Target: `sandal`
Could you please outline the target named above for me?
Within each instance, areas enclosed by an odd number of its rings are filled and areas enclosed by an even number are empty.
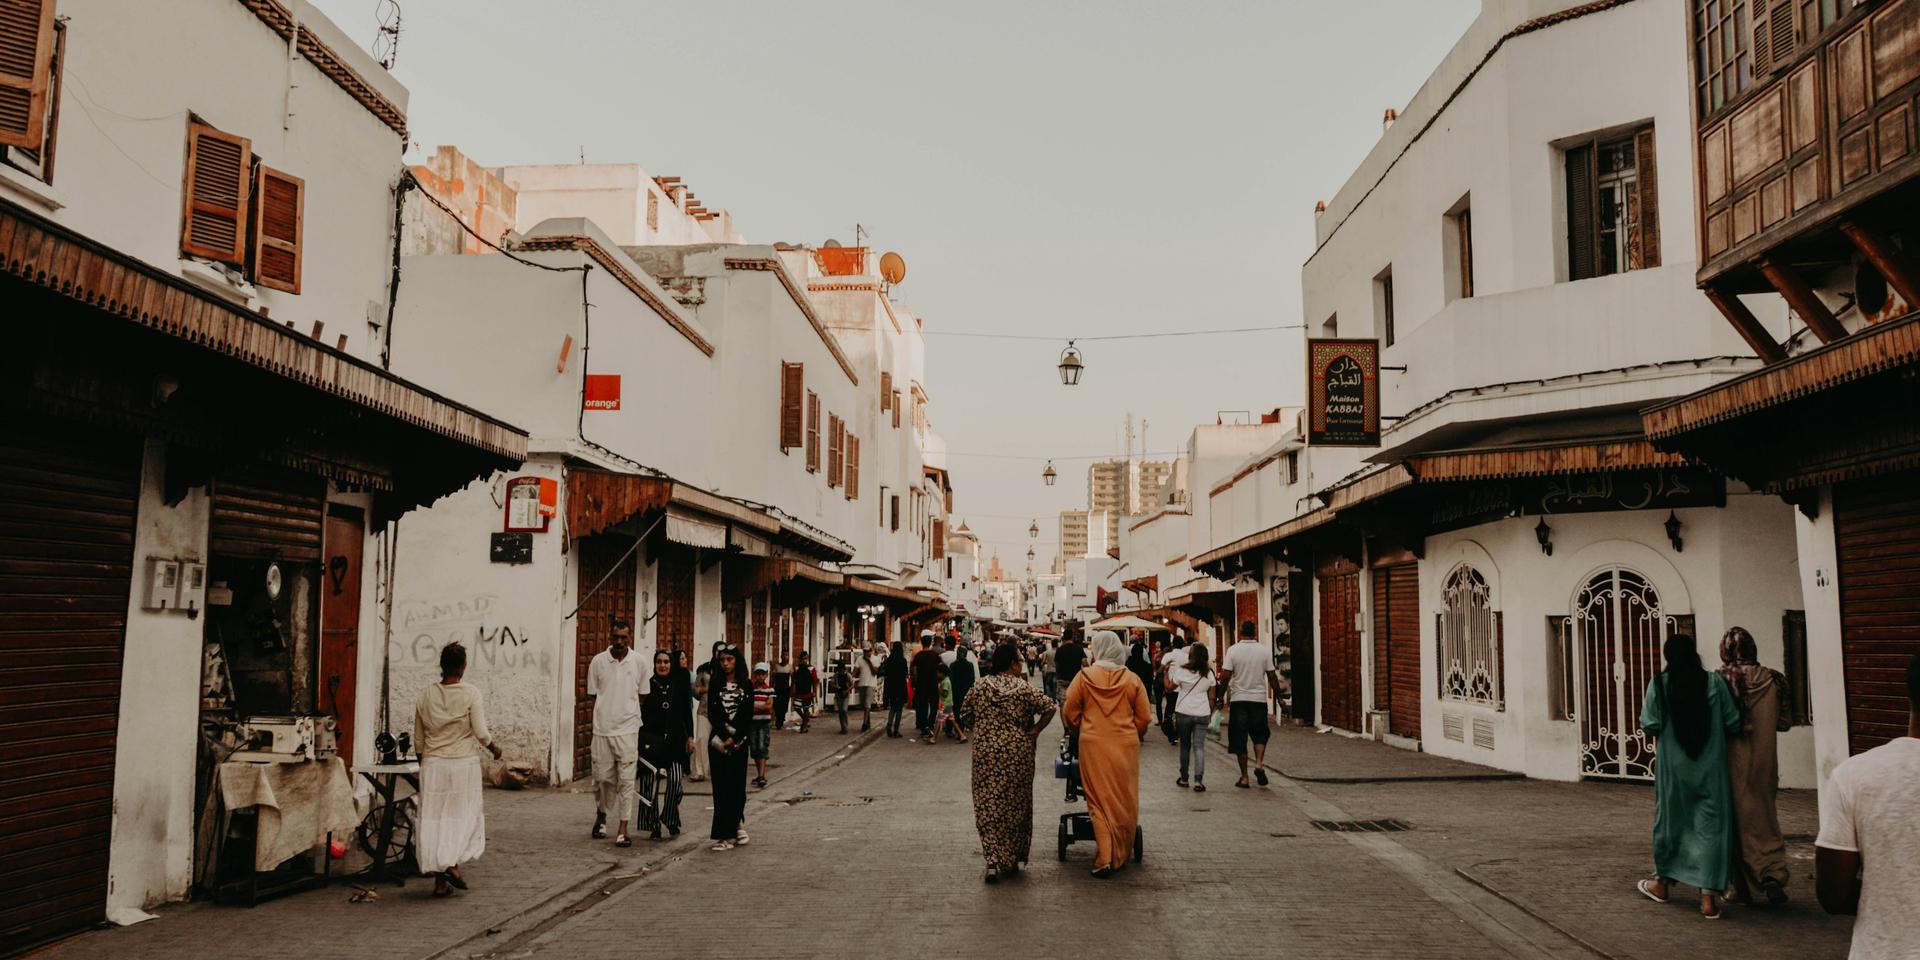
[[[455,888],[461,890],[467,890],[468,886],[456,868],[451,868],[442,874],[446,881]]]
[[[1250,789],[1250,785],[1245,779],[1237,781],[1234,785],[1237,788],[1246,789]]]
[[[749,837],[745,829],[738,830],[734,843],[739,846],[744,846],[749,844]]]
[[[445,898],[452,895],[453,890],[444,876],[436,877],[432,895],[434,898]]]
[[[614,844],[616,847],[627,848],[632,846],[632,842],[627,834],[622,833],[615,839]]]
[[[1637,881],[1636,889],[1650,900],[1663,904],[1669,902],[1667,897],[1658,895],[1653,892],[1654,879],[1649,878]]]
[[[1264,768],[1256,768],[1254,771],[1255,778],[1259,785],[1264,786],[1269,786],[1269,779]]]
[[[1203,793],[1207,791],[1204,783],[1195,783],[1192,790],[1197,793]]]
[[[591,831],[591,839],[604,839],[606,836],[606,826],[604,822],[596,822]]]
[[[729,851],[735,849],[735,842],[731,840],[724,840],[716,843],[710,848],[712,851],[719,852]]]
[[[1186,788],[1190,786],[1190,782],[1188,778],[1183,776],[1176,780],[1176,786],[1179,788]]]

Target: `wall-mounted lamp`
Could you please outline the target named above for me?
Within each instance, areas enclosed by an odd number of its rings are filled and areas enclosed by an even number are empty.
[[[1553,552],[1553,546],[1550,539],[1552,531],[1543,516],[1535,528],[1536,538],[1544,555],[1551,556]]]
[[[1683,523],[1677,516],[1674,511],[1670,509],[1669,516],[1664,522],[1665,531],[1672,547],[1676,553],[1682,551],[1683,543],[1680,533]]]

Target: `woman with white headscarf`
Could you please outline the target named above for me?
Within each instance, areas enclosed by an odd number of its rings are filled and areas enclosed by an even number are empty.
[[[1098,850],[1092,875],[1099,879],[1109,878],[1130,860],[1138,824],[1139,745],[1154,720],[1145,688],[1137,676],[1126,668],[1127,647],[1116,632],[1099,630],[1092,635],[1091,653],[1093,662],[1077,674],[1067,692],[1062,714],[1067,725],[1078,728],[1081,780],[1093,823]]]

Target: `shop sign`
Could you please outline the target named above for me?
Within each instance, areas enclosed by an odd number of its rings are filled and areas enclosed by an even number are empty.
[[[603,410],[616,411],[621,409],[621,375],[597,374],[588,374],[585,379],[585,387],[583,403],[585,410]]]
[[[1310,338],[1308,342],[1309,425],[1307,441],[1309,445],[1336,446],[1378,446],[1380,431],[1379,390],[1379,344],[1377,339],[1324,339]]]
[[[506,510],[504,530],[510,532],[543,532],[548,529],[551,519],[557,515],[557,481],[549,478],[525,476],[508,479],[506,486]]]

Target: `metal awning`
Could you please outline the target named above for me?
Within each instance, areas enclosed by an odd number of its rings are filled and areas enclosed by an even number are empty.
[[[440,396],[361,359],[292,330],[289,326],[221,299],[185,280],[4,201],[0,201],[0,271],[144,327],[185,341],[402,422],[519,463],[527,457],[527,435],[519,429]]]

